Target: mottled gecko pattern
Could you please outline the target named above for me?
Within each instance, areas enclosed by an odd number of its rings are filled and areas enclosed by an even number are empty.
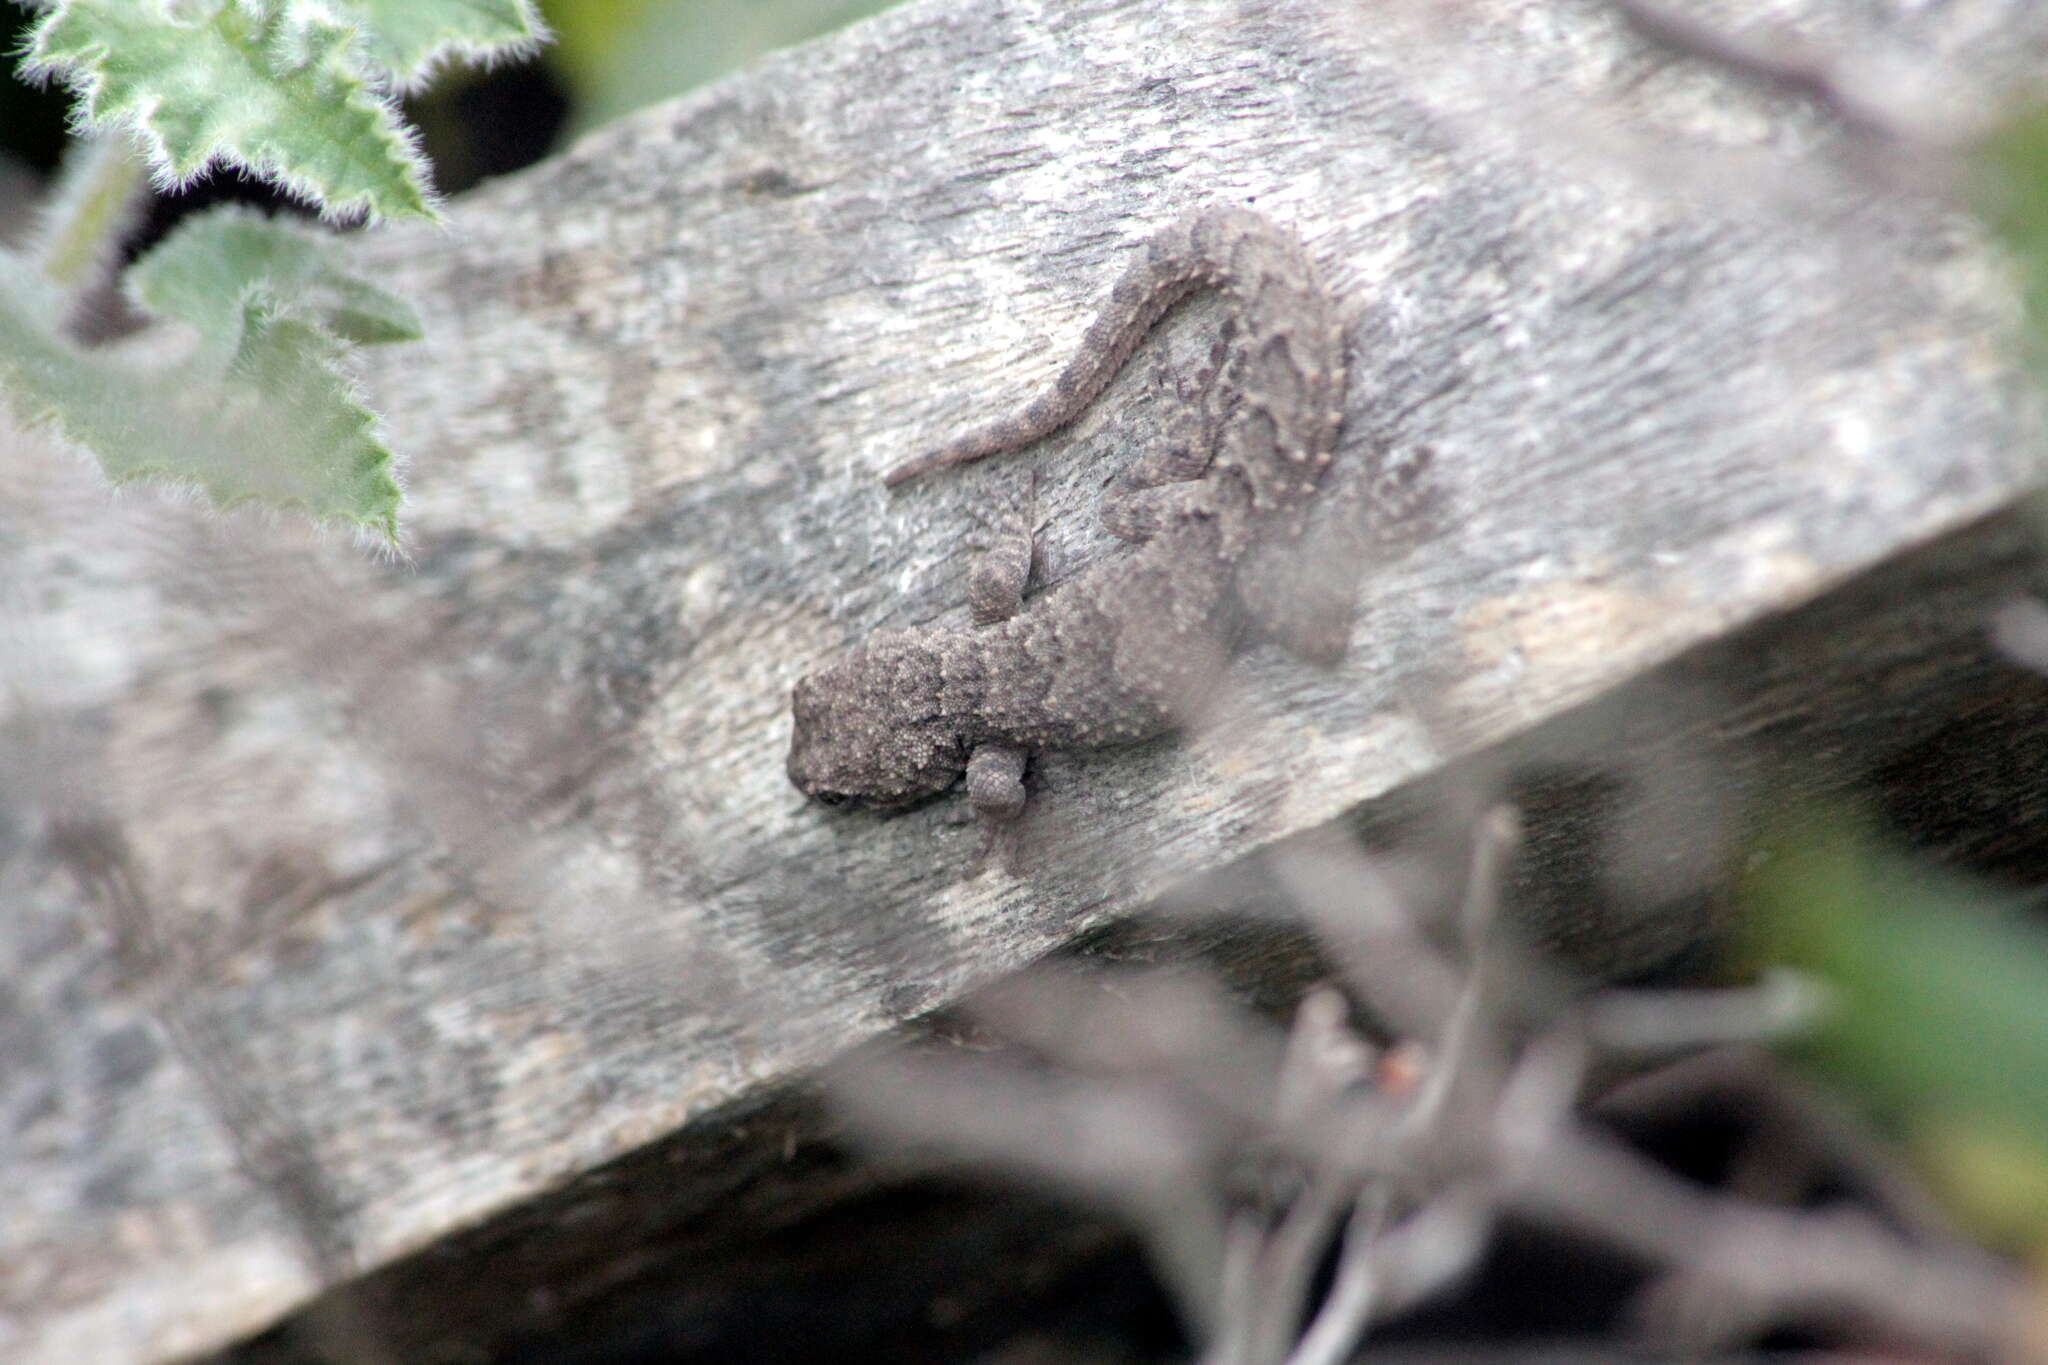
[[[1019,409],[887,472],[888,485],[1031,444],[1069,424],[1095,400],[1166,311],[1198,289],[1221,289],[1230,317],[1206,367],[1193,382],[1179,385],[1166,442],[1122,473],[1104,503],[1104,524],[1137,547],[1030,599],[1022,597],[1031,564],[1029,534],[980,567],[970,591],[979,628],[881,632],[795,685],[788,773],[799,788],[827,805],[903,809],[966,779],[973,804],[988,818],[1013,818],[1024,806],[1023,774],[1029,755],[1042,750],[1132,743],[1176,728],[1196,712],[1249,628],[1321,662],[1341,656],[1350,621],[1313,608],[1293,610],[1285,574],[1245,574],[1248,554],[1297,538],[1334,454],[1346,382],[1342,327],[1298,240],[1246,209],[1210,208],[1188,215],[1157,234],[1114,288],[1073,358],[1046,390]]]

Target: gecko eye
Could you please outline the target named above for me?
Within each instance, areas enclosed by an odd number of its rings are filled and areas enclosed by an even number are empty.
[[[838,808],[853,805],[853,797],[843,793],[830,791],[821,791],[813,793],[814,799],[827,807]]]

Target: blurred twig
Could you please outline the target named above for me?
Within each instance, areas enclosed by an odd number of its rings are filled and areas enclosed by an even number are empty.
[[[1699,21],[1677,10],[1643,0],[1614,0],[1617,11],[1644,38],[1676,54],[1715,64],[1759,87],[1811,101],[1847,127],[1863,135],[1900,143],[1938,140],[1922,120],[1900,115],[1897,91],[1876,89],[1876,83],[1847,63],[1780,32],[1762,38],[1737,35]]]
[[[1519,828],[1511,810],[1495,807],[1474,822],[1454,956],[1398,905],[1368,854],[1327,841],[1293,869],[1304,920],[1355,951],[1338,953],[1348,988],[1309,991],[1285,1034],[1233,1007],[1218,990],[1187,974],[1038,971],[993,993],[971,1016],[1011,1047],[971,1058],[941,1052],[869,1054],[840,1072],[833,1088],[842,1106],[871,1137],[972,1159],[1103,1199],[1132,1214],[1204,1344],[1203,1365],[1325,1365],[1348,1357],[1368,1329],[1468,1274],[1504,1215],[1569,1231],[1647,1260],[1663,1273],[1644,1303],[1645,1325],[1695,1351],[1720,1348],[1781,1324],[1848,1325],[1975,1357],[2018,1358],[2028,1293],[2011,1268],[1924,1225],[1907,1235],[1854,1208],[1792,1209],[1694,1185],[1620,1143],[1577,1112],[1596,1058],[1686,1053],[1622,1089],[1620,1102],[1671,1101],[1726,1076],[1687,1061],[1736,1039],[1778,1038],[1821,1011],[1822,997],[1791,977],[1722,992],[1606,992],[1558,1009],[1533,1032],[1522,1022],[1543,1011],[1491,928]],[[1396,1080],[1390,1060],[1349,1023],[1350,1003],[1425,1040],[1419,1079]],[[1815,1122],[1807,1130],[1865,1171],[1885,1174],[1848,1124]],[[1384,960],[1354,950],[1368,941],[1395,948]],[[1889,1208],[1918,1210],[1893,1181]],[[1317,1275],[1334,1255],[1335,1269],[1317,1302]]]

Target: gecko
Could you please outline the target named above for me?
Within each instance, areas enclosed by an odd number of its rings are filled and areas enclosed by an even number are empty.
[[[1341,657],[1350,629],[1350,592],[1335,609],[1285,552],[1299,537],[1336,452],[1346,380],[1344,328],[1300,241],[1250,209],[1217,205],[1192,211],[1155,234],[1114,285],[1074,353],[1048,386],[1025,404],[885,472],[888,487],[1032,444],[1067,427],[1093,403],[1172,306],[1202,289],[1220,289],[1227,304],[1222,332],[1194,381],[1178,383],[1165,441],[1128,464],[1104,496],[1102,522],[1132,549],[1027,598],[1035,555],[1029,520],[978,564],[967,586],[974,628],[931,626],[877,633],[795,683],[787,774],[797,787],[824,805],[902,811],[965,781],[971,805],[989,822],[1011,821],[1025,809],[1025,767],[1038,751],[1129,744],[1179,729],[1198,712],[1235,651],[1255,632],[1321,664]]]

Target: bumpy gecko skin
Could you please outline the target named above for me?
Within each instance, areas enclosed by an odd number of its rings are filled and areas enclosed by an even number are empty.
[[[1188,215],[1159,233],[1115,286],[1076,353],[1048,388],[1024,406],[884,475],[889,485],[1027,445],[1071,423],[1094,401],[1168,309],[1198,289],[1218,288],[1230,303],[1231,321],[1200,384],[1181,387],[1174,437],[1121,474],[1103,513],[1106,526],[1136,547],[1045,593],[1021,600],[1022,575],[1007,603],[976,602],[979,629],[930,628],[879,634],[797,682],[788,772],[795,785],[823,803],[899,810],[942,792],[966,775],[971,799],[985,817],[1010,818],[1023,809],[1022,773],[1028,756],[1041,750],[1131,743],[1175,729],[1199,708],[1250,625],[1308,658],[1326,662],[1341,654],[1349,622],[1312,609],[1291,620],[1287,602],[1258,601],[1260,620],[1247,622],[1238,573],[1250,551],[1298,537],[1335,451],[1345,385],[1343,332],[1299,242],[1251,211],[1214,207]]]

